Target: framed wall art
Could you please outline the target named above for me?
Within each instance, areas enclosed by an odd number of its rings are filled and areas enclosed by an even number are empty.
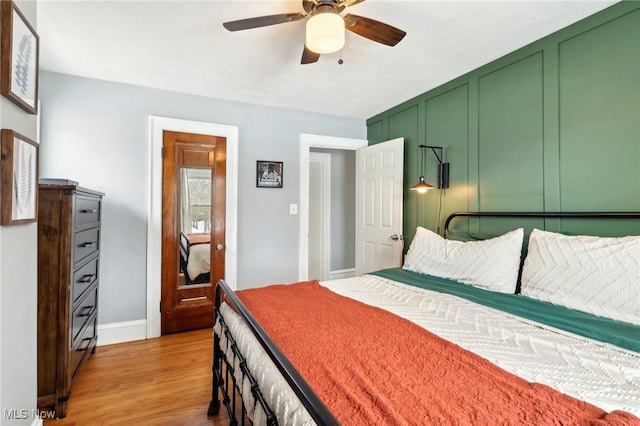
[[[38,144],[14,131],[7,129],[2,129],[0,139],[1,160],[0,165],[0,225],[12,225],[33,222],[37,220],[38,161]]]
[[[38,100],[39,37],[34,29],[17,7],[13,1],[2,1],[1,18],[1,45],[0,56],[1,64],[0,93],[31,114],[37,114]]]
[[[256,177],[257,187],[272,188],[283,188],[283,162],[271,161],[259,161],[257,163]]]

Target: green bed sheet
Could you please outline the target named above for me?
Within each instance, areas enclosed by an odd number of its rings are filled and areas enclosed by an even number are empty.
[[[400,282],[420,288],[458,296],[474,302],[579,335],[611,344],[640,353],[640,327],[635,325],[600,317],[529,298],[518,294],[508,294],[489,291],[438,277],[420,274],[399,268],[394,268],[377,271],[370,274]]]

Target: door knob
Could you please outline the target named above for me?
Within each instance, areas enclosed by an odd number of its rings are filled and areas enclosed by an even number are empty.
[[[222,243],[218,243],[216,246],[216,250],[219,251],[221,251],[224,247]]]
[[[404,236],[402,235],[394,234],[390,236],[390,239],[396,241],[405,239],[404,238]]]

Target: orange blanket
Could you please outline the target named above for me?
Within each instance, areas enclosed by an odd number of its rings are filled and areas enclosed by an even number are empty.
[[[236,292],[240,298],[269,335],[341,423],[356,425],[436,425],[445,424],[468,425],[640,425],[640,419],[628,413],[618,411],[608,414],[599,408],[561,393],[545,385],[528,382],[394,314],[336,294],[313,281],[291,285],[279,285]]]
[[[210,243],[210,234],[202,234],[204,233],[196,234],[192,233],[187,235],[187,239],[188,239],[190,245],[192,245]]]

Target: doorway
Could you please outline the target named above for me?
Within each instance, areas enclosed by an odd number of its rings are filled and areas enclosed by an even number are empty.
[[[225,206],[226,141],[224,137],[169,131],[163,131],[162,228],[162,260],[161,333],[165,334],[213,326],[214,283],[224,278]]]
[[[148,168],[149,190],[147,197],[149,209],[149,219],[147,223],[147,299],[146,320],[141,324],[134,323],[120,334],[127,335],[120,341],[158,337],[161,333],[160,303],[161,299],[162,219],[162,154],[163,132],[167,130],[208,135],[218,135],[226,138],[226,194],[225,271],[225,281],[234,290],[237,285],[237,259],[238,153],[239,127],[226,125],[156,116],[149,116]]]
[[[310,154],[311,148],[320,148],[355,151],[368,145],[368,141],[363,139],[343,138],[317,135],[307,134],[301,134],[300,141],[300,194],[299,225],[300,229],[299,236],[299,280],[303,281],[309,279],[309,180]],[[332,279],[345,277],[356,274],[353,271],[339,276],[329,275]]]

